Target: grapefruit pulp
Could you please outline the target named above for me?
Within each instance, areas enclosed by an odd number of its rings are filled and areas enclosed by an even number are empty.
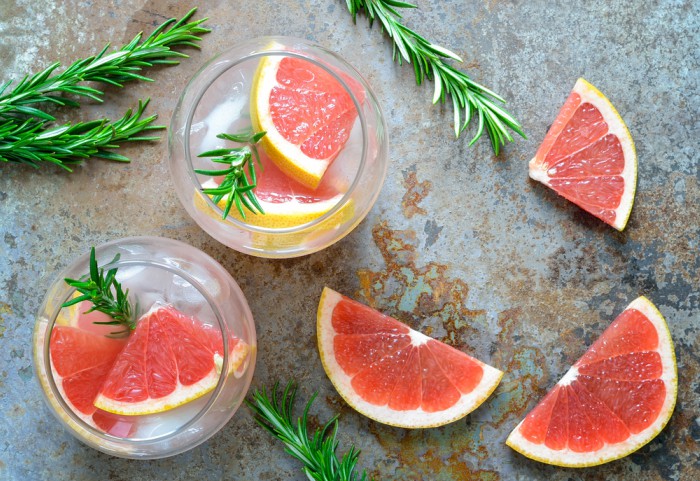
[[[317,188],[326,170],[347,142],[358,114],[354,99],[336,77],[323,68],[308,60],[287,56],[267,56],[262,59],[256,71],[251,92],[251,119],[254,130],[268,132],[260,141],[264,149],[276,165],[288,176],[311,189]],[[359,102],[363,101],[363,90],[357,82],[346,75],[338,74],[354,93]]]
[[[637,162],[635,147],[631,135],[624,122],[614,107],[604,95],[584,79],[579,79],[529,165],[529,174],[532,179],[542,182],[560,195],[622,232],[626,225],[633,205],[636,186]]]
[[[337,390],[347,403],[362,414],[381,423],[408,428],[425,428],[443,425],[460,419],[483,403],[500,383],[502,372],[448,345],[417,332],[401,322],[325,287],[319,304],[317,320],[318,341],[320,356],[327,374]]]
[[[513,431],[506,441],[509,446],[527,457],[546,463],[568,467],[580,467],[598,465],[626,456],[645,445],[661,431],[670,418],[675,404],[677,391],[677,373],[673,343],[665,320],[652,303],[643,296],[634,301],[621,313],[588,350]]]
[[[114,414],[131,415],[151,414],[166,411],[196,399],[214,389],[222,372],[223,352],[223,340],[219,330],[181,313],[171,306],[157,305],[140,318],[125,347],[117,356],[97,394],[94,405],[103,410]],[[229,372],[233,372],[242,364],[249,352],[249,346],[241,340],[231,335],[228,340],[229,348]]]

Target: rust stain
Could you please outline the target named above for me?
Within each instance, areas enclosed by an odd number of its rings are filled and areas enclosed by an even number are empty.
[[[478,468],[479,461],[489,458],[485,447],[473,439],[463,435],[463,427],[457,424],[438,430],[413,430],[407,431],[384,427],[373,422],[368,428],[388,454],[387,465],[383,473],[377,472],[370,473],[376,479],[385,479],[389,473],[392,479],[428,479],[432,481],[453,480],[496,481],[501,479],[498,472]]]
[[[10,305],[0,301],[0,338],[3,338],[6,330],[5,324],[5,320],[4,315],[7,314],[12,314],[12,310]]]
[[[493,399],[489,400],[493,427],[499,427],[507,423],[513,427],[522,419],[526,413],[545,393],[548,388],[549,374],[543,353],[536,347],[530,344],[530,339],[523,341],[521,322],[523,314],[521,308],[506,309],[498,315],[498,323],[500,330],[497,339],[497,347],[491,361],[505,372],[504,378],[495,393]]]
[[[402,206],[404,215],[409,219],[417,214],[426,215],[426,210],[417,205],[425,199],[432,189],[432,183],[429,181],[418,182],[415,167],[413,167],[403,172],[404,179],[403,184],[407,190],[402,199]]]
[[[367,304],[403,321],[427,335],[438,338],[444,342],[459,348],[467,346],[472,347],[484,340],[485,324],[485,311],[471,309],[466,306],[469,289],[466,283],[458,279],[451,279],[447,277],[448,266],[436,263],[430,263],[419,267],[416,263],[416,250],[418,245],[415,230],[403,230],[393,231],[388,228],[385,221],[373,227],[372,234],[386,264],[386,269],[376,272],[365,269],[358,271],[360,290],[358,297],[362,298]]]

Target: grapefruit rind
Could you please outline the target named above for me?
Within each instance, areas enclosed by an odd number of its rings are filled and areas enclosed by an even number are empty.
[[[637,310],[644,314],[656,328],[659,341],[658,351],[662,360],[663,372],[660,379],[664,380],[667,395],[658,417],[650,426],[636,434],[631,434],[629,438],[618,444],[607,444],[597,451],[588,453],[575,452],[569,449],[553,450],[542,444],[533,443],[521,435],[520,430],[524,420],[519,423],[506,440],[507,445],[524,456],[543,463],[564,467],[587,467],[601,465],[624,457],[640,449],[657,436],[663,429],[670,419],[675,406],[677,395],[677,368],[674,347],[668,326],[663,316],[654,305],[646,297],[642,296],[631,303],[627,308]],[[578,374],[575,364],[562,378],[558,384],[562,385],[569,384]]]
[[[625,159],[625,165],[623,171],[620,175],[624,180],[625,187],[619,205],[616,210],[615,221],[610,225],[619,231],[624,230],[630,216],[635,197],[637,178],[637,158],[635,145],[630,132],[621,116],[611,102],[595,87],[584,79],[579,77],[572,92],[581,96],[578,105],[589,102],[599,110],[608,126],[608,133],[612,133],[619,139]],[[541,153],[539,151],[529,164],[529,176],[534,180],[538,181],[551,188],[551,178],[549,174],[549,167],[545,161],[548,151],[543,153],[541,158],[536,155]],[[563,122],[559,127],[563,128],[567,122]],[[572,117],[576,109],[573,109],[570,113]],[[558,137],[560,131],[555,133]]]
[[[319,354],[324,368],[333,385],[347,404],[360,413],[380,423],[403,428],[429,428],[441,426],[461,419],[481,405],[493,392],[499,384],[504,372],[472,358],[483,368],[483,376],[478,386],[471,392],[462,396],[459,401],[447,410],[436,412],[427,412],[421,409],[405,411],[399,411],[391,409],[386,406],[378,406],[370,403],[360,398],[351,385],[351,378],[345,374],[342,368],[337,362],[334,355],[333,338],[335,334],[331,321],[333,311],[335,307],[343,298],[341,294],[325,286],[320,300],[317,315],[317,327]],[[411,329],[411,336],[431,338]]]
[[[283,56],[268,56],[262,58],[255,73],[251,90],[251,100],[250,104],[251,122],[254,131],[265,131],[266,135],[259,141],[270,158],[286,175],[309,188],[315,190],[319,185],[324,174],[335,156],[323,159],[317,159],[307,156],[300,147],[288,141],[276,128],[270,112],[269,100],[273,89],[279,84],[277,80],[277,72]]]

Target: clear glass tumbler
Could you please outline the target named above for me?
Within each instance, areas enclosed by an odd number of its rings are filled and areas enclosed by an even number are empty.
[[[180,201],[197,224],[218,241],[240,252],[262,257],[287,258],[310,254],[333,244],[349,233],[367,214],[378,197],[386,175],[388,160],[387,127],[379,104],[369,85],[356,70],[336,54],[304,40],[285,37],[265,37],[246,41],[211,59],[193,77],[182,94],[173,116],[169,133],[169,166]],[[216,137],[222,133],[235,133],[246,130],[261,131],[261,126],[268,126],[258,149],[263,158],[258,170],[256,191],[266,213],[239,215],[236,206],[223,218],[224,201],[215,202],[201,190],[212,185],[212,176],[195,173],[196,169],[212,170],[216,163],[199,155],[206,151],[242,146]],[[324,152],[339,146],[340,151],[330,155],[330,164],[322,176],[319,185],[302,185],[290,165],[296,163],[296,156],[306,157],[307,149],[317,149],[311,156],[322,157]],[[337,116],[338,104],[343,101],[350,107]],[[279,178],[278,169],[293,180]],[[283,112],[279,111],[280,104],[288,109]],[[265,166],[269,158],[273,166]],[[326,128],[334,133],[326,135]]]
[[[69,389],[76,390],[67,381],[80,383],[80,379],[60,377],[52,346],[52,332],[90,332],[94,335],[111,337],[115,327],[93,325],[95,313],[83,315],[89,305],[78,304],[71,307],[60,307],[76,295],[76,290],[65,282],[64,278],[79,279],[89,272],[89,254],[84,254],[63,270],[50,286],[38,314],[34,332],[33,345],[35,370],[49,408],[61,424],[74,436],[89,446],[114,456],[138,459],[151,459],[171,456],[192,448],[208,439],[227,423],[244,400],[253,375],[256,355],[256,336],[253,318],[243,293],[228,272],[213,259],[196,248],[175,240],[156,237],[134,237],[113,241],[96,248],[96,263],[106,271],[118,267],[116,278],[136,301],[137,317],[155,306],[167,305],[196,320],[223,343],[223,357],[214,372],[220,372],[213,388],[202,396],[164,412],[128,416],[106,412],[85,415],[70,402]],[[121,258],[112,263],[117,253]]]

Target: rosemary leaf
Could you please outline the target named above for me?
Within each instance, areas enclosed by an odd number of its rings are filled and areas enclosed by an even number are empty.
[[[460,136],[466,129],[476,114],[478,118],[477,132],[468,144],[473,145],[481,136],[485,130],[489,135],[494,152],[497,156],[501,147],[513,140],[510,130],[525,138],[521,124],[510,114],[502,108],[496,105],[493,101],[505,103],[504,99],[485,87],[473,81],[464,73],[445,63],[445,59],[462,62],[460,57],[446,48],[434,44],[401,23],[401,16],[397,9],[404,8],[417,8],[413,4],[396,0],[346,0],[347,7],[355,23],[358,12],[364,11],[371,27],[376,19],[393,42],[393,59],[402,65],[404,61],[413,65],[416,81],[419,86],[426,79],[434,81],[433,104],[446,102],[447,97],[451,97],[454,110],[454,129],[456,137]],[[460,124],[460,111],[464,111],[464,122]]]
[[[15,87],[8,91],[10,81],[0,86],[0,118],[14,117],[18,114],[29,115],[44,120],[55,120],[54,116],[27,105],[42,102],[52,103],[61,106],[79,106],[78,102],[66,97],[65,93],[89,98],[101,103],[103,92],[98,89],[77,84],[85,82],[95,82],[120,87],[125,83],[132,80],[153,81],[139,73],[144,68],[158,64],[171,65],[179,64],[177,60],[188,56],[171,48],[180,46],[198,47],[199,35],[209,33],[209,29],[200,26],[207,18],[187,23],[196,11],[194,7],[179,21],[173,18],[163,23],[143,41],[141,32],[130,42],[117,51],[106,55],[109,45],[105,46],[96,56],[74,62],[63,73],[53,74],[60,64],[55,62],[41,72],[23,78]]]
[[[246,404],[253,411],[256,422],[262,427],[285,444],[285,452],[303,463],[302,469],[310,480],[323,481],[365,481],[369,479],[365,471],[360,475],[355,469],[360,453],[353,445],[339,460],[336,453],[339,445],[337,438],[338,424],[337,415],[310,436],[308,429],[308,415],[316,394],[313,395],[304,408],[302,416],[294,423],[293,410],[296,391],[296,387],[293,382],[289,382],[278,399],[279,383],[275,384],[269,396],[264,388],[253,393],[251,401],[246,400]]]
[[[124,325],[124,330],[111,333],[115,335],[125,334],[136,328],[135,311],[129,300],[129,289],[123,290],[121,285],[116,279],[117,268],[113,267],[104,275],[104,269],[99,267],[96,260],[95,248],[92,246],[89,263],[89,274],[84,276],[77,280],[68,278],[64,279],[66,283],[82,295],[65,302],[61,307],[68,307],[83,301],[89,301],[94,305],[86,312],[100,311],[112,317],[113,321],[96,322],[96,324],[115,325]],[[120,258],[118,253],[109,264],[115,264]]]
[[[21,120],[15,119],[0,119],[0,162],[8,162],[26,164],[36,167],[46,163],[53,163],[70,172],[71,167],[81,163],[84,159],[95,157],[118,162],[129,162],[128,158],[109,150],[116,148],[123,142],[157,140],[159,136],[143,136],[142,133],[166,128],[164,126],[152,125],[157,115],[143,117],[144,111],[150,100],[139,101],[139,107],[133,112],[130,108],[122,118],[114,122],[104,119],[81,123],[71,124],[50,128],[47,121],[32,119]]]
[[[254,192],[257,182],[253,155],[259,164],[260,160],[256,144],[264,136],[265,132],[252,133],[251,129],[234,134],[222,133],[216,136],[221,139],[248,144],[241,147],[215,149],[201,153],[197,157],[212,157],[211,162],[225,164],[229,167],[220,170],[206,169],[194,169],[195,173],[208,176],[224,176],[223,180],[217,187],[203,188],[202,192],[207,195],[211,195],[214,204],[226,197],[226,203],[221,217],[225,220],[234,204],[237,210],[244,220],[246,216],[246,210],[255,214],[264,214],[264,211]],[[247,176],[245,168],[247,164],[248,170]]]

